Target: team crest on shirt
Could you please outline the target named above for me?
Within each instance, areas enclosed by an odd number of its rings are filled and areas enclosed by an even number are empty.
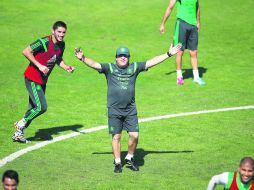
[[[128,67],[127,74],[132,74],[132,70],[133,69],[129,68]]]
[[[56,62],[56,59],[57,57],[55,53],[47,62],[48,63],[52,63]]]
[[[114,131],[114,127],[112,126],[110,126],[109,129],[112,133]]]

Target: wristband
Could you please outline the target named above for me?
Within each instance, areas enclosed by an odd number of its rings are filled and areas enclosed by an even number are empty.
[[[168,51],[167,53],[168,57],[171,57],[173,55]]]
[[[80,59],[83,63],[84,62],[85,56],[82,56],[82,58]]]

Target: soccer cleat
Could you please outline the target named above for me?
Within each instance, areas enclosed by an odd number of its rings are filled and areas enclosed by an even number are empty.
[[[31,142],[27,140],[24,136],[24,129],[26,128],[18,126],[18,122],[16,122],[15,124],[14,122],[14,127],[16,130],[17,131],[13,134],[12,139],[14,142],[26,143],[30,143]]]
[[[114,173],[122,173],[122,167],[121,163],[116,163],[118,164],[115,163]]]
[[[126,159],[125,158],[125,163],[129,166],[127,167],[134,171],[139,171],[139,167],[135,164],[134,158],[130,159],[132,160]]]
[[[178,77],[180,78],[177,78],[177,84],[179,85],[183,85],[184,83],[184,81],[182,77]]]
[[[12,138],[13,142],[18,142],[28,144],[26,143],[30,143],[30,141],[29,141],[24,137],[24,133],[22,132],[17,131],[13,134]]]
[[[195,78],[197,79],[193,79],[193,82],[198,84],[201,85],[205,85],[206,84],[205,81],[200,78]]]

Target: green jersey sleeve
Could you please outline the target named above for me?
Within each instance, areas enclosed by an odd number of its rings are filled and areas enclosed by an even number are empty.
[[[100,72],[99,70],[99,73],[103,73],[107,75],[108,74],[113,72],[113,69],[111,63],[99,63],[101,64],[101,68],[102,68]]]
[[[48,38],[46,37],[39,39],[30,44],[30,46],[34,53],[45,52],[47,52],[49,44]]]
[[[149,69],[146,69],[146,62],[138,62],[136,63],[135,61],[134,65],[135,63],[137,68],[136,69],[138,73],[143,72],[141,71],[146,71]],[[135,68],[135,65],[134,66]]]

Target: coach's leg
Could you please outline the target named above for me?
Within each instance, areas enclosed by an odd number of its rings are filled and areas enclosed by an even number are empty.
[[[128,147],[128,155],[126,156],[131,155],[133,157],[134,154],[137,146],[138,142],[139,133],[137,132],[129,132]]]
[[[121,138],[121,134],[112,134],[112,148],[115,160],[115,163],[121,163],[121,142],[120,144]]]
[[[122,172],[121,155],[121,142],[120,144],[121,139],[122,127],[122,118],[117,111],[113,108],[108,108],[108,124],[109,134],[113,135],[112,136],[112,149],[114,157],[114,162],[115,166],[114,171],[116,173],[120,173]]]
[[[115,166],[114,171],[116,173],[121,173],[122,171],[121,156],[121,142],[120,144],[121,138],[121,134],[112,134],[112,148],[115,160],[114,158],[114,162]]]
[[[125,161],[133,171],[139,171],[139,169],[138,165],[136,165],[134,158],[134,154],[138,143],[139,133],[137,132],[129,132],[128,149],[128,153],[125,158]]]

